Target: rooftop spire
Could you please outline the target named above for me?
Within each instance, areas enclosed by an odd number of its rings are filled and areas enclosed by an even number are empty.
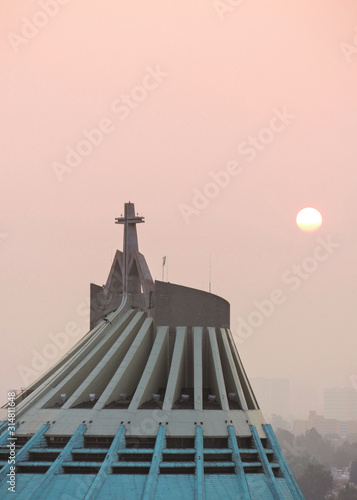
[[[138,240],[137,235],[136,224],[145,222],[144,217],[140,216],[135,216],[135,209],[134,204],[129,202],[124,204],[124,217],[116,218],[115,221],[116,224],[124,224],[123,254],[123,277],[124,293],[130,292],[128,285],[129,268],[129,264],[135,251],[139,252],[138,251]]]

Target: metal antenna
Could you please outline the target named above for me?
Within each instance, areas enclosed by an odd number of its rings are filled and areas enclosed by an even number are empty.
[[[211,254],[209,254],[209,293],[211,293]]]
[[[164,273],[166,261],[166,256],[163,257],[162,270],[162,280],[164,283]]]

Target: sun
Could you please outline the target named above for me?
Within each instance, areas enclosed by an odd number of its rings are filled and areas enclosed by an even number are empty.
[[[297,225],[302,231],[309,232],[313,232],[319,229],[322,223],[322,217],[319,211],[314,208],[308,207],[299,211],[297,215],[296,220]]]

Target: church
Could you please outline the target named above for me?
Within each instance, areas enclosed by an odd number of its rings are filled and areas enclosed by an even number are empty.
[[[16,417],[10,425],[8,416],[11,406],[0,409],[0,498],[32,499],[165,500],[169,499],[202,500],[305,500],[287,464],[271,426],[265,422],[230,331],[230,305],[225,299],[208,292],[152,279],[145,257],[139,250],[136,225],[145,221],[135,213],[134,203],[125,203],[124,215],[115,221],[124,226],[123,251],[117,250],[105,286],[90,285],[90,331],[61,359],[22,393],[15,397]]]

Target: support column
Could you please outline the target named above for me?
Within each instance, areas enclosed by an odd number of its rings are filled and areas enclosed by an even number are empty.
[[[8,422],[6,420],[6,429],[0,437],[0,446],[3,446],[9,443],[7,443],[9,437],[11,437],[9,434],[8,426]],[[14,424],[13,427],[15,427],[15,431],[18,426],[18,424]],[[16,438],[16,434],[15,432],[15,436]]]
[[[165,326],[158,327],[156,338],[146,365],[138,386],[129,407],[129,411],[135,411],[144,402],[150,399],[153,392],[157,390],[160,384],[166,385],[167,367],[167,350],[169,335],[169,328]]]
[[[250,428],[255,445],[258,452],[258,455],[261,463],[271,491],[273,496],[275,500],[281,500],[281,498],[276,480],[262,444],[255,426],[251,425]]]
[[[70,358],[62,368],[58,370],[32,394],[29,395],[19,406],[16,413],[18,418],[31,407],[40,402],[41,406],[50,405],[52,401],[56,402],[58,396],[62,393],[67,393],[67,389],[63,390],[63,386],[68,383],[73,383],[72,379],[79,369],[85,365],[103,344],[107,342],[109,337],[116,335],[124,329],[136,313],[131,309],[120,318],[117,317],[117,311],[108,317],[112,323],[105,323],[97,330],[95,335],[86,343],[84,341],[83,348]],[[46,396],[46,401],[39,401]],[[53,387],[49,392],[48,387]],[[109,333],[107,337],[104,335]]]
[[[229,436],[228,440],[229,446],[232,450],[232,458],[235,463],[236,473],[238,485],[238,495],[237,500],[250,500],[250,496],[248,487],[240,454],[235,433],[233,426],[229,425],[228,428],[228,432]]]
[[[223,411],[229,411],[229,408],[224,380],[221,362],[217,341],[215,328],[210,327],[208,328],[210,345],[212,356],[214,368],[212,376],[215,378],[218,393],[217,397]],[[214,391],[215,389],[212,387]]]
[[[229,365],[227,369],[235,388],[235,391],[238,396],[239,401],[243,410],[247,411],[248,409],[247,403],[245,398],[238,374],[236,368],[232,354],[227,336],[226,330],[222,328],[220,329],[223,342],[224,350]]]
[[[228,328],[226,331],[228,336],[229,341],[236,358],[236,363],[238,374],[240,378],[242,385],[244,384],[246,389],[245,396],[246,401],[249,409],[260,409],[254,395],[244,368],[242,363],[236,346],[232,336],[231,332]]]
[[[148,359],[152,345],[152,338],[153,322],[152,318],[146,318],[140,330],[135,338],[126,355],[118,367],[116,371],[94,407],[95,410],[100,410],[107,404],[118,399],[120,393],[126,393],[128,397],[135,391],[140,380],[141,375],[144,368],[144,362]]]
[[[84,433],[87,427],[82,423],[77,429],[64,448],[57,458],[50,467],[39,482],[36,489],[27,496],[25,500],[30,500],[35,497],[39,499],[43,496],[44,498],[48,498],[45,489],[49,487],[51,483],[55,478],[56,475],[64,472],[63,470],[62,463],[66,461],[70,461],[72,457],[72,450],[75,448],[82,448],[84,445]]]
[[[135,316],[129,324],[121,333],[114,343],[101,358],[92,371],[75,390],[65,403],[62,408],[66,409],[88,400],[88,394],[92,392],[100,395],[105,389],[109,380],[112,378],[113,368],[110,362],[114,359],[117,366],[119,366],[130,346],[137,334],[145,319],[144,312],[136,312]]]
[[[2,423],[1,421],[0,428],[0,435],[8,426],[8,421],[3,421]]]
[[[16,454],[16,462],[24,461],[28,459],[29,451],[32,447],[36,447],[36,445],[41,445],[41,441],[46,431],[49,429],[50,425],[45,423],[31,438]],[[0,470],[0,483],[5,480],[10,470],[10,464],[8,463]],[[11,443],[11,441],[8,442]]]
[[[202,335],[203,327],[193,327],[193,336],[194,358],[194,410],[202,410],[203,406],[202,397],[203,397],[202,392],[202,368]]]
[[[167,386],[163,407],[163,410],[170,411],[174,403],[180,395],[181,387],[182,387],[183,371],[185,360],[184,351],[185,353],[186,339],[187,327],[176,327],[176,335],[174,348],[170,370]]]
[[[270,424],[262,426],[264,431],[267,436],[269,444],[274,452],[274,455],[278,462],[282,473],[294,498],[305,500],[287,464],[284,456],[277,439]]]
[[[162,452],[166,444],[165,434],[166,430],[164,426],[161,425],[158,432],[154,449],[152,461],[148,475],[145,482],[144,490],[142,495],[141,500],[154,500],[156,491],[158,481],[158,477],[160,473],[160,464],[162,460]]]
[[[96,477],[83,500],[91,500],[97,498],[99,494],[101,488],[107,476],[110,472],[111,468],[111,464],[117,460],[117,450],[125,448],[125,437],[126,427],[123,425],[121,425],[118,430],[115,437],[103,462],[101,467],[98,472]]]
[[[204,472],[204,465],[203,442],[203,434],[201,426],[197,426],[196,429],[195,443],[196,455],[195,459],[196,463],[195,489],[195,500],[205,500],[205,495]]]

